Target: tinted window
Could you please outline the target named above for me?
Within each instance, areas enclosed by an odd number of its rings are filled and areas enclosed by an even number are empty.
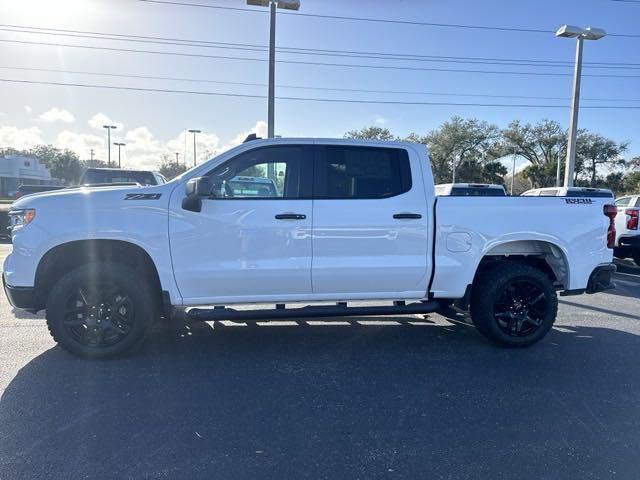
[[[630,202],[631,197],[624,197],[615,201],[616,206],[622,206],[620,207],[628,206]]]
[[[558,190],[556,189],[549,189],[547,190],[540,190],[539,196],[557,196],[558,192]]]
[[[405,193],[411,189],[411,175],[408,155],[405,150],[388,148],[341,146],[327,146],[319,149],[314,174],[314,198],[335,199],[382,199]]]
[[[259,148],[242,153],[218,167],[208,174],[212,180],[215,197],[220,198],[231,198],[235,199],[252,198],[268,198],[273,199],[310,197],[310,180],[301,177],[303,159],[307,148],[302,146],[284,146],[280,147],[267,147]]]
[[[566,196],[575,197],[581,197],[602,198],[613,198],[613,194],[609,192],[599,191],[592,191],[579,190],[575,191],[569,191]]]
[[[453,196],[505,196],[505,192],[501,189],[495,188],[469,187],[457,187],[452,189],[450,195]]]
[[[144,171],[110,170],[86,170],[82,183],[85,184],[100,184],[123,183],[138,183],[142,185],[156,185],[157,181],[153,173]]]

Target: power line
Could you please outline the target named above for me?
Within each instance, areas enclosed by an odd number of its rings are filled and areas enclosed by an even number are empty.
[[[384,105],[443,106],[501,107],[530,108],[557,108],[566,109],[567,105],[531,104],[511,104],[489,103],[457,102],[420,102],[398,101],[361,100],[351,99],[333,99],[306,97],[298,97],[278,96],[278,100],[297,101],[325,103],[369,104]],[[0,78],[0,82],[37,85],[60,86],[86,88],[94,88],[143,92],[184,94],[241,98],[260,99],[268,98],[266,95],[235,94],[231,93],[198,91],[167,89],[106,85],[63,82],[38,81],[19,79],[12,79]],[[584,106],[580,108],[595,109],[640,109],[640,105],[606,106]]]
[[[436,92],[397,90],[365,89],[360,88],[328,87],[282,84],[277,84],[276,87],[294,89],[318,91],[330,91],[354,93],[367,93],[413,95],[491,98],[553,100],[568,100],[570,97],[550,96],[516,95],[483,94],[473,93],[447,92]],[[268,87],[267,83],[235,81],[226,81],[198,78],[167,76],[159,76],[103,72],[96,72],[72,70],[28,67],[6,66],[0,65],[0,69],[36,72],[56,73],[121,78],[188,82],[197,83],[206,83],[223,85],[240,86]],[[584,101],[635,102],[640,102],[640,98],[591,98],[585,97]]]
[[[277,60],[277,63],[298,65],[339,67],[348,68],[358,68],[392,70],[419,71],[447,72],[512,75],[541,76],[572,76],[572,73],[548,72],[531,71],[525,72],[521,71],[497,70],[455,69],[449,69],[437,67],[422,67],[402,66],[334,63],[287,60]],[[177,52],[108,47],[41,42],[0,39],[0,42],[31,45],[40,45],[110,51],[119,52],[152,54],[201,58],[222,59],[260,62],[265,63],[267,59],[257,58],[227,56]],[[583,74],[582,77],[623,78],[640,78],[640,75],[594,74]]]
[[[482,25],[459,24],[428,22],[404,20],[396,20],[373,18],[331,15],[315,14],[281,11],[278,15],[294,15],[298,17],[305,17],[338,20],[358,21],[363,22],[396,24],[434,27],[498,31],[509,32],[553,34],[556,31],[552,30],[533,28],[509,27]],[[262,10],[206,4],[187,2],[182,2],[167,0],[136,0],[141,2],[159,4],[194,7],[225,10],[266,14]],[[609,36],[633,38],[640,38],[640,34],[616,34],[608,33]]]
[[[497,65],[524,66],[572,67],[573,63],[569,61],[534,59],[455,56],[410,54],[395,52],[375,52],[340,50],[319,49],[292,47],[278,47],[278,52],[289,54],[389,60],[417,61],[430,62],[486,64]],[[118,34],[107,32],[86,31],[65,29],[53,29],[40,27],[0,24],[0,31],[19,33],[62,36],[67,37],[155,44],[193,47],[202,48],[211,48],[258,52],[266,52],[268,46],[264,45],[224,42],[218,42],[199,40],[136,35]],[[582,65],[587,65],[592,68],[623,69],[640,69],[640,63],[614,62],[586,62]]]

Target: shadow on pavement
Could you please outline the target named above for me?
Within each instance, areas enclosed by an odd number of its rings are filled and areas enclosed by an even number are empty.
[[[22,368],[0,398],[0,478],[277,478],[474,478],[632,478],[637,475],[640,422],[640,377],[635,373],[640,362],[640,336],[604,328],[560,328],[535,347],[523,350],[495,348],[481,339],[474,329],[458,323],[451,326],[408,323],[413,317],[397,326],[214,326],[196,323],[188,335],[154,334],[141,353],[125,359],[99,362],[78,360],[53,347]]]

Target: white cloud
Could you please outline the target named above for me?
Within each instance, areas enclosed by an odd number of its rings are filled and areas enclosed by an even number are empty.
[[[81,159],[90,158],[90,149],[94,149],[94,152],[105,148],[105,140],[98,136],[91,134],[81,134],[68,130],[64,130],[58,134],[55,142],[55,146],[65,149],[69,149],[77,153]]]
[[[180,154],[180,161],[185,162],[185,132],[181,131],[171,139],[165,142],[156,138],[148,127],[141,126],[125,131],[121,129],[112,132],[112,141],[121,141],[126,144],[122,149],[122,168],[157,169],[164,155],[174,160],[176,151]],[[108,157],[106,135],[102,128],[103,123],[114,123],[101,113],[91,118],[102,132],[84,133],[67,129],[60,131],[55,138],[54,146],[74,151],[83,159],[89,159],[91,149],[94,149],[94,158],[105,161]],[[216,154],[229,149],[243,142],[248,134],[254,133],[263,138],[267,136],[267,123],[259,120],[253,127],[236,135],[231,141],[222,146],[218,135],[204,132],[196,135],[196,144],[198,163],[207,160]],[[44,140],[38,127],[20,129],[16,127],[0,127],[0,145],[26,149],[42,143],[51,143],[50,139]],[[193,159],[193,135],[186,132],[186,163],[191,167]],[[111,160],[117,164],[117,147],[111,146]]]
[[[122,123],[116,122],[109,117],[103,113],[96,113],[88,122],[88,124],[91,128],[100,130],[105,125],[115,125],[119,130],[123,129],[124,125]]]
[[[24,109],[26,113],[31,113],[32,111],[32,107],[28,105],[24,105]]]
[[[382,116],[376,116],[375,121],[376,124],[381,125],[385,125],[387,122],[386,118]]]
[[[12,147],[18,149],[28,149],[40,144],[44,143],[42,138],[40,129],[37,127],[33,127],[22,129],[12,126],[2,126],[0,129],[0,145]]]
[[[223,151],[227,150],[242,143],[246,138],[249,134],[254,133],[259,137],[266,138],[268,134],[268,126],[266,122],[261,120],[256,122],[256,123],[252,129],[242,132],[232,139],[230,143],[222,147],[220,150]]]
[[[41,114],[39,117],[40,120],[48,123],[59,122],[68,123],[72,123],[76,118],[67,110],[54,107],[49,110]]]

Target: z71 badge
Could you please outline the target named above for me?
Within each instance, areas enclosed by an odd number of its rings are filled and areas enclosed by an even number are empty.
[[[125,199],[126,200],[157,200],[162,197],[160,196],[163,194],[157,193],[135,193],[131,194],[126,194]]]
[[[565,202],[568,204],[591,204],[593,203],[592,199],[588,198],[565,198]]]

